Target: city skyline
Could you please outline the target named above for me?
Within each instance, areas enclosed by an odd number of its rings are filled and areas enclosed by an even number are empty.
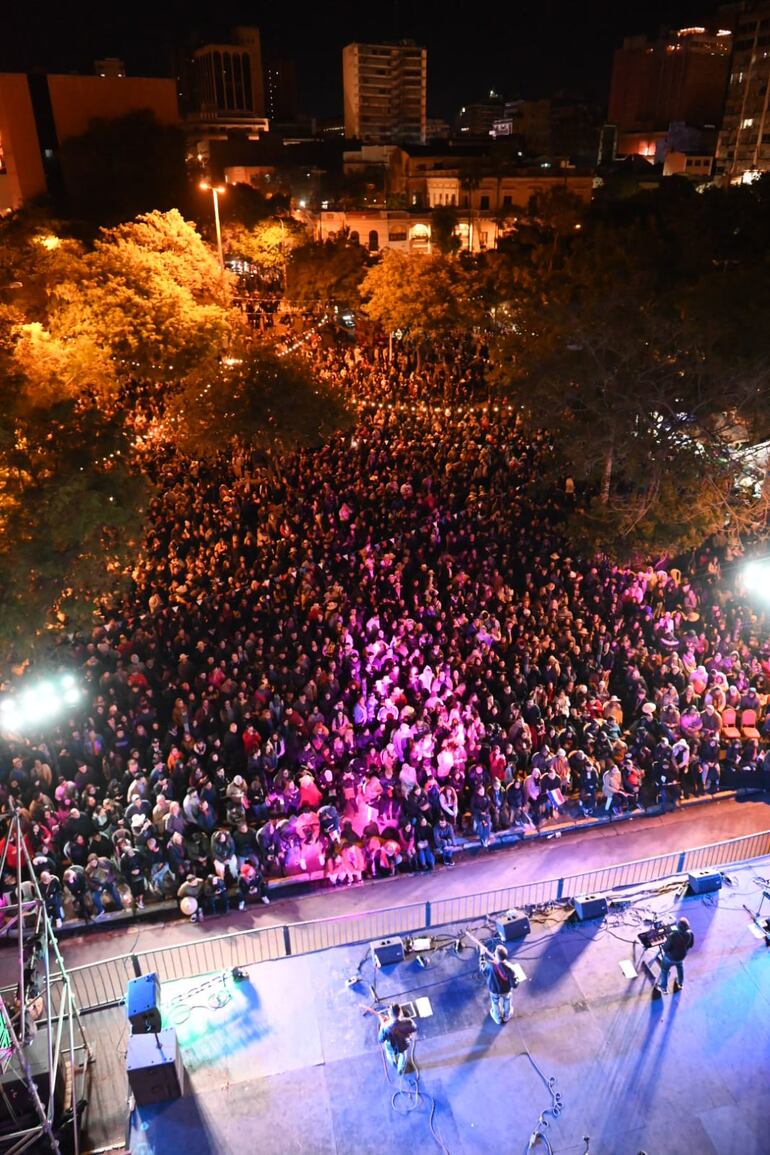
[[[606,0],[527,0],[506,18],[507,24],[468,20],[461,6],[443,6],[431,0],[414,7],[392,0],[371,11],[345,0],[318,8],[306,6],[291,15],[242,0],[224,0],[212,21],[210,6],[173,0],[159,7],[140,0],[129,9],[107,8],[87,0],[64,9],[47,2],[33,14],[20,8],[5,13],[0,44],[0,70],[90,71],[96,58],[114,56],[124,57],[129,75],[174,75],[182,55],[208,39],[223,35],[231,24],[246,23],[260,27],[264,57],[291,57],[296,61],[301,111],[323,117],[342,113],[342,49],[346,43],[411,38],[428,50],[428,115],[452,117],[463,102],[481,98],[492,88],[506,96],[542,96],[558,90],[578,91],[601,103],[606,103],[614,48],[628,35],[656,32],[661,25],[706,21],[718,5],[690,0],[634,0],[621,6]]]

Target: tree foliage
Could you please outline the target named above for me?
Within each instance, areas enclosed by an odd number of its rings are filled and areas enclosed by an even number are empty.
[[[388,333],[401,328],[414,342],[441,338],[459,327],[467,304],[467,288],[459,265],[441,254],[404,253],[389,249],[384,252],[381,261],[369,270],[360,289],[366,314]]]
[[[347,428],[352,420],[340,397],[312,377],[305,362],[285,355],[278,356],[268,347],[259,347],[221,365],[208,384],[190,383],[168,400],[167,419],[172,426],[175,445],[195,457],[204,458],[215,455],[236,436],[241,440],[258,446],[315,444],[340,429]]]
[[[367,252],[359,243],[350,241],[348,234],[344,233],[323,242],[312,242],[298,246],[292,251],[287,266],[287,296],[290,301],[309,306],[333,303],[351,305],[357,302],[360,288],[367,266]]]
[[[681,218],[695,210],[701,213],[700,247],[719,246],[721,229],[704,237],[703,227],[712,205],[692,205],[686,192],[679,205],[666,200],[625,212],[622,227],[606,216],[593,222],[555,261],[541,265],[542,276],[520,296],[514,322],[496,346],[497,376],[530,426],[548,430],[555,446],[554,475],[570,473],[579,481],[582,495],[571,528],[577,539],[626,557],[691,546],[725,526],[736,535],[750,526],[754,533],[766,515],[770,498],[767,483],[749,504],[737,483],[741,472],[735,436],[754,442],[761,434],[770,365],[770,348],[755,332],[743,335],[740,309],[713,305],[734,283],[730,271],[699,255],[696,261],[680,241],[678,219],[686,236],[692,227]],[[754,290],[753,310],[767,321],[769,276],[760,263],[742,270]]]

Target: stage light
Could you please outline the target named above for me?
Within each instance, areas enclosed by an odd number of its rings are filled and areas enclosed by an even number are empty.
[[[744,586],[748,592],[759,595],[770,600],[770,558],[765,558],[752,559],[746,563],[742,572]]]

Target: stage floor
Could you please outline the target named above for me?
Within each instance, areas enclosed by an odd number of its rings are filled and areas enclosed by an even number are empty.
[[[376,1155],[390,1151],[440,1151],[430,1131],[430,1095],[435,1102],[433,1125],[450,1155],[472,1155],[484,1150],[523,1152],[551,1096],[533,1063],[555,1082],[564,1107],[546,1130],[555,1155],[734,1155],[764,1155],[769,1149],[767,1121],[770,1110],[770,951],[741,904],[757,911],[770,861],[728,872],[732,882],[715,895],[680,898],[677,891],[639,894],[627,909],[613,909],[604,923],[567,921],[565,910],[534,917],[531,935],[509,950],[528,977],[516,993],[514,1019],[500,1027],[491,1020],[473,949],[433,951],[426,969],[410,956],[401,964],[375,973],[367,960],[361,968],[362,983],[348,988],[365,948],[346,948],[248,968],[248,983],[221,982],[191,994],[202,980],[163,986],[164,1024],[177,1027],[187,1073],[186,1096],[175,1102],[135,1110],[130,1127],[131,1155],[240,1155],[247,1152]],[[391,1107],[397,1076],[386,1070],[376,1039],[376,1020],[360,1012],[373,999],[366,984],[373,979],[381,1002],[429,999],[432,1015],[418,1020],[417,1060],[424,1099],[407,1115]],[[652,911],[688,914],[697,944],[687,961],[685,990],[655,1001],[647,974],[626,979],[619,964],[630,957],[642,919]],[[96,1096],[92,1105],[91,1150],[125,1133],[125,1077],[121,1083],[120,1011],[87,1018],[97,1049]],[[403,1111],[411,1103],[404,1095],[395,1104]]]

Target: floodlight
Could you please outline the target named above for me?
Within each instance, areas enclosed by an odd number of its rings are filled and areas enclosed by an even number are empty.
[[[744,585],[747,591],[770,599],[770,558],[758,558],[747,562],[742,573]]]

